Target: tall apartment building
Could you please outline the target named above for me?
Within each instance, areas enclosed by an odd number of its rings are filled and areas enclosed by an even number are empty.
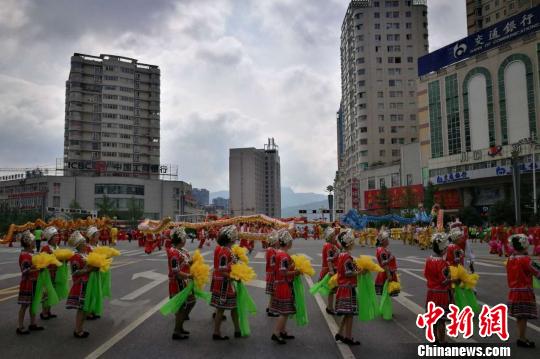
[[[273,217],[281,217],[281,192],[280,169],[280,161],[278,147],[272,138],[265,144],[264,149],[248,148],[242,148],[230,149],[229,168],[230,212],[232,216],[245,215],[264,214]]]
[[[198,205],[200,206],[204,206],[209,205],[209,196],[210,194],[208,190],[203,188],[202,189],[194,188],[192,190],[192,195],[195,199]]]
[[[485,28],[493,25],[505,19],[535,6],[540,5],[540,0],[466,0],[467,24],[468,36]]]
[[[160,71],[158,66],[139,63],[136,59],[113,55],[94,56],[76,53],[71,58],[71,67],[68,81],[66,83],[64,155],[64,174],[70,176],[120,176],[158,179],[160,172]]]
[[[362,208],[362,193],[358,193],[361,174],[373,169],[399,164],[401,146],[418,140],[416,93],[417,59],[428,52],[427,6],[425,0],[351,0],[342,25],[341,46],[342,99],[338,122],[342,127],[343,152],[338,164],[337,197],[344,197],[344,209],[353,208]]]

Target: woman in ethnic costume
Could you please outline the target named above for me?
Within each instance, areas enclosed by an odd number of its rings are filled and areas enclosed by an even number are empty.
[[[87,249],[86,241],[79,231],[74,231],[70,237],[68,244],[75,249],[75,253],[69,260],[71,268],[72,280],[72,286],[69,293],[66,305],[66,309],[76,309],[77,311],[75,325],[75,329],[73,333],[74,337],[79,338],[86,338],[89,336],[89,332],[83,330],[83,324],[85,319],[84,304],[85,300],[86,288],[89,278],[89,273],[93,270],[99,270],[87,266],[85,257]]]
[[[273,231],[268,237],[265,257],[266,261],[266,287],[265,292],[269,297],[269,301],[268,306],[266,309],[267,315],[270,317],[277,317],[280,315],[273,313],[270,309],[272,299],[272,295],[274,288],[275,275],[274,270],[276,261],[276,257],[277,249],[279,243],[278,238],[278,231]]]
[[[286,344],[285,339],[294,339],[295,337],[287,333],[286,327],[288,316],[296,313],[293,288],[293,278],[301,273],[294,268],[294,263],[288,251],[292,246],[292,237],[287,229],[280,229],[277,235],[278,237],[279,249],[276,254],[276,261],[274,269],[274,286],[270,309],[274,313],[279,314],[271,339],[280,344]]]
[[[448,264],[444,258],[448,245],[448,239],[446,233],[434,233],[431,239],[432,247],[434,253],[426,259],[424,270],[424,275],[427,281],[426,309],[429,302],[433,302],[437,306],[445,310],[445,315],[435,323],[435,344],[443,344],[446,342],[445,331],[445,322],[446,316],[449,312],[449,306],[453,301],[451,290],[451,281],[450,272]]]
[[[214,255],[214,268],[211,287],[212,296],[210,305],[216,308],[216,312],[214,316],[214,327],[213,340],[228,340],[230,337],[221,335],[221,325],[223,318],[224,310],[231,310],[231,318],[232,316],[235,332],[235,337],[241,337],[239,326],[236,299],[236,293],[233,287],[233,281],[230,277],[231,266],[237,261],[232,252],[231,247],[238,239],[238,231],[235,225],[232,225],[221,228],[217,240],[219,246]]]
[[[35,315],[31,312],[30,308],[35,292],[38,274],[38,270],[32,266],[32,256],[35,245],[35,236],[29,231],[25,231],[21,237],[21,244],[23,248],[19,257],[19,265],[21,272],[21,279],[19,288],[18,303],[20,307],[18,315],[18,326],[16,333],[20,335],[30,334],[30,331],[39,331],[44,329],[43,327],[37,325]],[[30,325],[28,329],[24,329],[24,319],[27,310],[29,311],[30,319]]]
[[[192,262],[188,251],[183,248],[187,240],[187,235],[183,227],[175,228],[171,233],[171,242],[172,246],[167,250],[168,264],[169,288],[170,299],[187,287],[188,281],[193,278],[190,272],[190,266]],[[186,301],[176,314],[175,319],[175,328],[172,337],[173,340],[179,340],[188,339],[190,332],[183,329],[184,322],[188,317],[195,304],[195,297],[192,292]]]
[[[397,262],[395,257],[388,248],[390,235],[388,231],[384,230],[379,233],[377,241],[376,257],[379,264],[385,271],[378,273],[375,282],[376,295],[382,295],[384,285],[386,281],[398,281],[397,272]],[[400,293],[397,291],[390,294],[392,296],[396,296]]]
[[[58,249],[58,244],[60,240],[60,235],[56,227],[51,226],[46,228],[43,232],[42,237],[46,242],[41,247],[40,252],[48,253],[49,254],[53,254],[54,250]],[[42,313],[40,313],[40,318],[43,320],[47,320],[58,317],[56,315],[51,313],[50,307],[43,305]],[[51,278],[53,285],[55,284],[57,267],[54,265],[49,265],[48,268]]]
[[[337,259],[339,254],[339,250],[337,244],[335,231],[333,227],[327,227],[323,233],[323,239],[327,242],[323,245],[322,254],[322,265],[319,280],[322,280],[329,273],[331,277],[336,273],[336,269]],[[334,309],[335,294],[338,289],[334,288],[329,292],[326,310],[327,314],[335,315],[336,313]]]
[[[347,229],[338,234],[338,242],[341,246],[342,250],[337,259],[337,283],[336,306],[336,311],[337,315],[343,316],[338,332],[335,336],[336,341],[340,341],[349,345],[360,345],[360,342],[353,339],[352,334],[352,327],[354,316],[358,314],[357,295],[356,297],[357,276],[362,273],[356,267],[354,259],[351,254],[355,239],[352,229]]]
[[[516,344],[521,347],[531,348],[535,348],[535,343],[526,338],[526,334],[527,320],[538,318],[535,294],[533,290],[533,276],[540,279],[540,266],[532,261],[528,254],[528,248],[529,244],[528,239],[525,235],[521,234],[511,235],[509,240],[513,248],[513,254],[509,257],[506,268],[508,285],[509,289],[508,302],[509,315],[516,318],[519,337]]]

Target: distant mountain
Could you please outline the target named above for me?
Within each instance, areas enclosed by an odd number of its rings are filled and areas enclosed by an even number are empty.
[[[291,187],[281,187],[281,205],[282,209],[290,207],[301,206],[307,204],[311,204],[316,202],[327,201],[327,195],[314,193],[310,192],[306,193],[297,193],[293,191]],[[218,197],[229,198],[229,191],[223,191],[210,192],[210,202],[212,202],[212,199]]]
[[[297,206],[283,207],[282,206],[281,215],[282,218],[303,216],[307,216],[309,219],[320,218],[321,214],[319,213],[315,214],[311,214],[311,210],[318,210],[322,208],[327,209],[328,207],[328,200],[323,200],[325,201],[321,201],[303,204]],[[300,215],[298,210],[307,210],[307,215],[305,214]],[[326,219],[328,219],[328,214],[326,214]]]

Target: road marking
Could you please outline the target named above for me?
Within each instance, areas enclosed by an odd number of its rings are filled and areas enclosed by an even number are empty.
[[[478,261],[474,261],[474,265],[489,267],[496,268],[500,268],[504,265],[503,264],[499,265],[495,265],[482,262]]]
[[[338,333],[338,326],[335,321],[333,317],[326,313],[326,304],[318,292],[314,297],[319,308],[324,318],[333,337]],[[337,346],[341,354],[342,358],[347,359],[356,359],[356,358],[348,345],[341,343],[336,343]],[[310,289],[314,285],[313,281],[310,277],[304,276],[307,282]]]
[[[418,260],[409,258],[397,258],[398,262],[401,261],[406,261],[418,264],[425,264],[425,261]]]
[[[3,262],[0,262],[0,265],[7,264],[17,263],[17,261],[7,261]]]
[[[124,296],[119,300],[133,300],[144,294],[149,291],[155,287],[168,280],[168,276],[163,274],[152,271],[147,271],[133,274],[132,279],[133,280],[140,278],[145,278],[153,281],[149,283]]]
[[[127,254],[122,255],[125,256],[129,257],[133,256],[136,256],[141,254],[145,254],[146,256],[146,253],[142,251],[134,251],[136,252],[131,252]]]
[[[260,251],[255,255],[256,260],[257,259],[263,259],[265,258],[265,254],[267,253]]]
[[[404,269],[401,269],[401,271],[406,273],[421,280],[425,282],[427,281],[424,277],[417,275],[408,270]],[[536,332],[540,333],[540,327],[537,326],[528,322],[527,323],[527,327],[531,328],[531,329],[536,331]],[[478,303],[481,305],[485,305],[483,304],[490,305],[486,303],[479,300],[478,299]],[[510,319],[514,321],[516,321],[516,319],[515,318],[511,316],[506,316]]]
[[[310,256],[304,253],[297,253],[297,255],[302,255],[304,256],[311,261],[314,259]]]
[[[19,277],[22,274],[19,272],[17,273],[12,273],[4,274],[0,275],[0,281],[3,280]]]
[[[202,252],[201,255],[203,257],[207,256],[209,254],[213,252],[211,251],[204,251],[206,252]]]
[[[266,281],[255,279],[246,283],[246,285],[264,289],[266,288]]]
[[[86,359],[97,359],[117,343],[125,337],[135,329],[146,320],[160,309],[170,298],[166,297],[156,305],[150,309],[111,338],[87,356],[86,355]]]
[[[139,249],[134,249],[136,250],[131,250],[121,251],[121,255],[127,255],[131,253],[141,253],[141,250]]]
[[[119,268],[125,266],[135,263],[138,263],[135,261],[130,261],[128,262],[122,263],[115,265],[114,264],[110,267],[113,269]]]
[[[505,276],[508,274],[501,272],[475,272],[476,274],[490,276]],[[410,271],[423,272],[424,269],[420,268],[407,268],[399,267],[398,269],[398,273],[401,270],[406,270]]]

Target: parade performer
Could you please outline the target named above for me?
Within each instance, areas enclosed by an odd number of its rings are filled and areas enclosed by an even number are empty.
[[[287,229],[280,229],[277,235],[278,237],[279,249],[276,254],[276,261],[274,269],[275,276],[274,287],[270,310],[280,315],[276,322],[271,340],[281,344],[286,344],[286,339],[294,339],[295,336],[288,334],[286,328],[288,317],[296,313],[295,302],[293,292],[293,279],[301,273],[296,270],[292,259],[288,252],[292,245],[292,238]]]
[[[520,347],[534,348],[536,344],[526,338],[526,334],[527,320],[538,318],[535,294],[533,290],[533,276],[540,279],[540,266],[532,261],[528,254],[528,248],[529,244],[526,236],[522,234],[511,235],[509,240],[515,252],[509,258],[506,266],[508,286],[510,290],[508,296],[508,301],[509,315],[517,319],[517,326],[519,337],[516,344]]]
[[[354,259],[351,254],[351,251],[354,246],[354,236],[351,229],[346,229],[339,234],[337,238],[342,250],[338,257],[336,266],[337,276],[336,313],[343,316],[338,332],[335,336],[335,340],[350,345],[360,345],[359,341],[353,339],[352,334],[353,317],[358,314],[358,308],[356,292],[357,280],[357,276],[362,273],[356,267]]]
[[[424,270],[424,275],[427,281],[426,309],[429,302],[433,302],[437,306],[445,310],[445,316],[435,323],[435,344],[442,344],[446,342],[445,327],[445,320],[446,316],[449,312],[449,306],[453,301],[451,293],[451,280],[449,267],[447,263],[444,259],[448,245],[448,239],[445,233],[440,232],[433,234],[431,239],[432,247],[434,253],[426,259]]]
[[[92,252],[94,248],[95,247],[99,245],[99,240],[101,236],[100,231],[96,226],[91,226],[87,228],[86,233],[87,243],[86,250],[86,254],[88,254]]]
[[[266,260],[266,286],[265,293],[269,295],[269,303],[266,309],[267,315],[270,317],[277,317],[280,315],[273,313],[270,309],[275,280],[274,275],[275,275],[274,271],[276,260],[276,255],[279,242],[278,243],[277,231],[273,231],[268,237],[268,245],[265,256]]]
[[[536,226],[533,231],[533,256],[540,256],[540,227]]]
[[[60,239],[60,235],[56,227],[50,226],[45,229],[42,234],[43,238],[46,242],[41,248],[41,252],[52,254],[54,250],[58,249],[58,244]],[[45,320],[51,319],[57,317],[57,315],[51,313],[51,308],[44,304],[43,307],[42,313],[40,313],[40,319]],[[57,267],[51,264],[48,268],[51,278],[53,285],[55,285]]]
[[[378,236],[377,243],[378,241],[378,246],[376,252],[376,257],[379,264],[384,270],[384,272],[378,272],[375,282],[376,295],[382,295],[384,286],[387,281],[393,281],[398,282],[397,271],[397,262],[395,256],[393,256],[388,248],[389,244],[389,235],[388,231],[381,231]],[[395,291],[389,295],[392,296],[397,296],[399,293],[399,291]]]
[[[323,279],[328,273],[331,277],[336,273],[336,269],[337,259],[339,254],[339,250],[337,246],[336,235],[333,227],[327,227],[323,233],[323,239],[327,242],[323,245],[322,254],[322,265],[319,280],[323,280]],[[330,292],[328,296],[326,311],[328,314],[335,315],[334,304],[335,294],[337,289],[333,288]]]
[[[233,287],[233,282],[230,277],[231,267],[233,263],[237,260],[233,255],[231,249],[232,245],[238,240],[238,231],[235,225],[230,225],[220,229],[217,240],[220,247],[215,254],[214,267],[211,288],[212,296],[210,305],[217,309],[214,318],[214,325],[213,340],[228,340],[230,337],[221,335],[221,325],[223,318],[223,314],[225,310],[231,310],[235,333],[235,337],[241,337],[238,318],[236,298],[236,293]]]
[[[36,324],[36,319],[35,314],[31,312],[30,308],[35,294],[36,284],[39,271],[32,266],[32,255],[34,251],[35,243],[35,236],[29,231],[25,231],[21,237],[21,246],[23,248],[19,257],[19,265],[21,272],[21,279],[19,287],[18,303],[20,307],[18,314],[18,326],[16,332],[19,335],[30,334],[30,331],[39,331],[44,329],[43,327]],[[30,325],[27,330],[24,327],[24,319],[27,310],[29,311],[30,321]]]
[[[190,271],[191,259],[188,251],[183,248],[187,240],[187,235],[183,227],[178,227],[173,230],[171,236],[171,242],[172,246],[167,250],[168,264],[169,288],[169,297],[172,298],[187,286],[188,280],[192,278]],[[185,330],[183,327],[184,322],[188,317],[195,304],[195,297],[192,292],[175,316],[175,326],[172,338],[174,340],[181,340],[188,339],[190,332]]]
[[[87,252],[87,247],[85,239],[80,233],[79,231],[74,231],[70,237],[68,242],[71,247],[75,249],[75,254],[71,257],[70,262],[73,283],[67,300],[66,307],[68,309],[76,309],[77,311],[75,323],[75,329],[73,333],[74,337],[82,339],[89,337],[89,332],[83,330],[83,326],[85,318],[84,305],[86,290],[89,274],[93,269],[86,265],[85,255]]]

